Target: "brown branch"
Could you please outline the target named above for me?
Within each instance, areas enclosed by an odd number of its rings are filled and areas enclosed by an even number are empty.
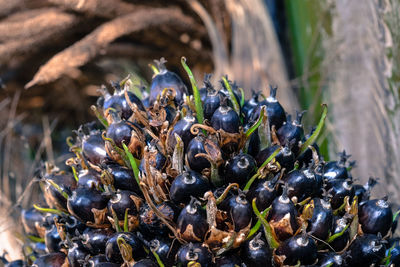
[[[33,29],[18,29],[17,24],[22,25],[21,23],[11,21],[7,20],[0,24],[0,39],[8,35],[7,38],[11,40],[0,45],[0,63],[7,64],[9,60],[14,58],[17,56],[27,54],[39,49],[44,45],[54,41],[56,37],[66,34],[67,30],[71,28],[78,23],[78,18],[74,15],[57,12],[53,9],[46,9],[46,12],[41,13],[45,16],[49,16],[50,19],[45,19],[42,23],[34,25],[29,24]],[[32,30],[36,34],[30,35],[29,30]],[[9,25],[13,30],[7,29]],[[28,34],[28,36],[23,37],[24,34]]]
[[[40,10],[35,10],[32,15],[32,11],[25,12],[21,12],[8,18],[5,20],[0,22],[0,42],[8,41],[9,40],[28,39],[39,35],[46,34],[46,32],[54,32],[57,30],[62,30],[64,29],[75,20],[74,16],[53,8],[45,8]]]
[[[11,0],[13,1],[7,0],[0,0],[0,5],[1,7],[0,12],[0,16],[4,16],[9,14],[14,11],[20,8],[24,1],[22,0]]]
[[[145,8],[144,6],[139,6],[127,3],[120,0],[67,0],[48,0],[49,2],[68,9],[73,10],[77,12],[81,12],[93,16],[97,16],[107,18],[112,18],[127,14],[140,9]]]
[[[191,18],[186,16],[177,8],[166,8],[160,9],[156,8],[136,12],[120,17],[104,24],[99,27],[91,33],[81,40],[57,54],[44,65],[39,70],[35,75],[32,81],[27,84],[24,88],[28,88],[38,84],[43,84],[51,82],[57,79],[62,75],[85,64],[97,55],[109,44],[119,37],[147,28],[154,26],[167,24],[173,25],[187,24],[189,25],[195,22]]]

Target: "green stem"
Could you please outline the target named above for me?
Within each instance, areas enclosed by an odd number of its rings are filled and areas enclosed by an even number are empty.
[[[27,237],[30,241],[43,243],[46,241],[42,238],[31,235],[27,235]]]
[[[122,144],[126,155],[127,155],[128,159],[134,174],[134,176],[139,187],[140,187],[139,172],[139,170],[135,160],[132,154],[129,150],[127,146],[124,143]]]
[[[35,204],[32,206],[37,210],[41,212],[54,214],[61,215],[62,215],[63,212],[59,210],[55,209],[47,208],[40,207]]]
[[[93,111],[95,115],[101,123],[106,129],[110,126],[109,125],[107,121],[102,114],[101,115],[99,111],[98,111],[96,106],[92,105],[91,108],[92,112]]]
[[[114,220],[114,224],[116,229],[116,232],[122,232],[122,230],[119,224],[119,220],[118,217],[113,208],[111,208],[111,212]]]
[[[243,89],[244,88],[239,88],[240,94],[241,92],[240,107],[243,107],[245,103],[245,93]]]
[[[124,218],[124,224],[123,229],[124,227],[124,232],[129,232],[128,217],[128,213],[129,209],[128,207],[125,211]]]
[[[151,251],[153,255],[156,259],[157,262],[160,267],[165,267],[165,266],[161,260],[158,254],[153,250]]]
[[[265,167],[268,163],[272,161],[281,150],[281,147],[279,147],[268,157],[260,167],[256,173],[250,179],[245,186],[243,190],[245,191],[249,190],[249,189],[254,181],[260,174],[259,170]]]
[[[327,241],[328,243],[332,242],[337,238],[343,235],[344,233],[348,228],[350,224],[347,224],[344,229],[340,232],[333,235],[329,237]]]
[[[265,116],[265,106],[262,106],[259,118],[258,119],[245,133],[246,139],[248,139],[254,131],[258,129],[262,122]]]
[[[125,163],[129,163],[128,160],[127,156],[124,150],[118,147],[115,143],[113,139],[106,137],[105,133],[103,133],[102,136],[103,140],[110,142],[110,143],[115,151],[120,155],[122,159]]]
[[[148,66],[151,68],[155,75],[158,75],[160,72],[157,67],[153,64],[149,63]]]
[[[265,236],[270,247],[270,248],[274,249],[278,247],[279,245],[278,241],[277,241],[273,235],[273,231],[270,225],[269,224],[259,211],[256,205],[256,199],[254,198],[252,202],[252,206],[253,210],[257,217],[264,227],[264,230]]]
[[[393,216],[393,218],[392,222],[394,222],[397,218],[400,213],[400,210],[399,210],[396,212],[395,213]]]
[[[67,193],[62,190],[61,187],[52,180],[50,179],[46,179],[46,182],[50,183],[64,198],[68,200],[68,196],[69,197]]]
[[[73,175],[77,183],[78,181],[79,183],[79,178],[77,174],[76,168],[75,167],[71,165],[71,170],[72,168]]]
[[[240,108],[239,103],[238,103],[233,91],[226,77],[222,77],[222,79],[227,90],[228,90],[231,102],[232,102],[234,109],[237,113],[239,116],[240,114]]]
[[[202,106],[201,97],[195,80],[191,70],[190,69],[186,63],[186,58],[184,57],[181,58],[181,63],[183,67],[187,73],[189,77],[192,87],[194,98],[196,110],[196,115],[198,122],[198,123],[202,124],[204,119],[203,107]]]
[[[251,229],[246,239],[248,240],[249,239],[258,231],[261,226],[261,222],[259,219],[256,223]],[[270,207],[266,208],[263,212],[261,212],[262,217],[265,218],[270,210],[272,208]]]
[[[306,140],[304,144],[302,144],[299,155],[298,157],[304,153],[310,145],[311,145],[315,142],[321,131],[324,125],[325,120],[327,115],[327,105],[325,104],[323,104],[323,111],[319,122],[316,129],[310,137]]]

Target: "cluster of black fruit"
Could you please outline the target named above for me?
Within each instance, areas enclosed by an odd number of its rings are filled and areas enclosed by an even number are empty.
[[[276,88],[272,88],[268,98],[256,92],[250,100],[245,100],[243,90],[223,76],[217,89],[210,81],[210,76],[206,74],[203,88],[198,89],[190,71],[183,58],[182,63],[192,83],[191,94],[178,75],[165,69],[163,62],[158,62],[149,90],[142,88],[140,97],[131,92],[129,79],[111,85],[115,90],[112,96],[104,87],[96,108],[92,107],[102,124],[91,123],[81,126],[74,141],[67,140],[75,156],[66,162],[73,169],[71,173],[60,171],[54,166],[46,165],[40,179],[46,204],[22,212],[23,225],[28,239],[24,248],[25,261],[13,262],[8,266],[20,266],[31,263],[35,266],[202,266],[280,266],[284,265],[309,266],[347,266],[396,265],[400,263],[400,240],[393,237],[395,217],[386,199],[370,199],[370,190],[376,181],[372,179],[364,186],[354,183],[349,170],[354,166],[343,151],[338,161],[324,162],[315,141],[321,130],[326,114],[325,105],[320,122],[309,134],[305,134],[302,124],[302,111],[292,120],[276,99]]]

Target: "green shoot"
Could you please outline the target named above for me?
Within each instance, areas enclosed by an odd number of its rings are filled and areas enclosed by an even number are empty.
[[[200,93],[198,89],[197,85],[191,70],[190,69],[186,63],[186,58],[184,57],[181,58],[181,63],[183,67],[187,73],[189,77],[192,87],[194,98],[196,110],[196,115],[198,122],[198,123],[202,124],[204,119],[204,116],[202,104]]]

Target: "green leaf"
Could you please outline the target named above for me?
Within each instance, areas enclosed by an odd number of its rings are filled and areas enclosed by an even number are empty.
[[[246,139],[248,139],[254,131],[258,129],[262,122],[265,117],[265,106],[262,106],[260,113],[260,115],[258,119],[245,133]]]
[[[245,191],[249,190],[249,189],[256,178],[260,175],[259,170],[265,167],[268,163],[272,161],[281,150],[281,147],[279,147],[268,157],[260,167],[256,173],[256,174],[253,175],[246,184],[243,190]]]
[[[245,103],[245,93],[243,89],[244,88],[239,88],[240,94],[241,92],[240,107],[243,107]]]
[[[325,120],[327,115],[327,105],[325,104],[323,104],[323,111],[319,122],[316,129],[313,133],[305,142],[301,147],[300,152],[298,157],[306,151],[308,147],[314,143],[319,135],[324,125]]]
[[[273,249],[277,248],[279,246],[279,242],[275,239],[272,228],[271,227],[269,224],[259,211],[256,205],[256,199],[254,198],[252,202],[252,206],[253,210],[257,217],[260,221],[264,227],[264,232],[269,246]]]
[[[327,241],[328,243],[332,242],[337,238],[343,235],[350,225],[351,224],[347,224],[344,229],[340,232],[333,235],[329,237]]]
[[[261,225],[261,221],[258,219],[256,223],[251,229],[246,239],[250,239],[259,229]],[[266,217],[271,208],[272,207],[270,207],[266,208],[263,212],[261,212],[262,217]]]
[[[226,89],[228,90],[231,102],[232,102],[234,110],[236,111],[239,116],[240,114],[240,108],[239,103],[238,103],[233,91],[226,77],[222,77],[222,79],[224,83]]]
[[[129,232],[128,218],[128,214],[129,208],[127,208],[126,210],[125,208],[124,221],[124,227],[123,225],[124,229],[124,232]]]
[[[43,243],[46,241],[42,238],[31,235],[27,235],[27,238],[32,241],[34,242],[38,242]]]
[[[153,64],[149,63],[148,65],[152,70],[154,73],[154,75],[156,75],[160,73],[160,72],[157,67]]]
[[[68,196],[69,197],[67,193],[62,190],[64,189],[60,189],[62,188],[52,180],[50,179],[46,179],[46,182],[50,183],[64,198],[68,200]]]
[[[103,115],[98,111],[96,106],[92,105],[91,108],[91,109],[94,113],[95,115],[101,123],[106,129],[110,126],[109,125],[107,121]]]
[[[122,144],[122,145],[124,149],[125,153],[127,156],[135,177],[136,181],[138,184],[139,188],[140,188],[139,171],[138,167],[134,158],[132,154],[129,150],[127,146],[123,143]]]
[[[181,58],[181,63],[183,67],[187,73],[189,77],[192,87],[194,98],[196,110],[196,115],[198,122],[198,123],[202,124],[204,119],[204,116],[202,103],[200,94],[195,80],[191,70],[190,69],[186,63],[186,58],[184,57]]]
[[[151,251],[154,256],[155,257],[157,262],[160,267],[165,267],[165,266],[161,260],[158,254],[153,250]]]
[[[35,204],[32,206],[37,210],[41,212],[54,214],[61,215],[62,215],[63,212],[59,210],[55,209],[47,208],[40,207]]]

